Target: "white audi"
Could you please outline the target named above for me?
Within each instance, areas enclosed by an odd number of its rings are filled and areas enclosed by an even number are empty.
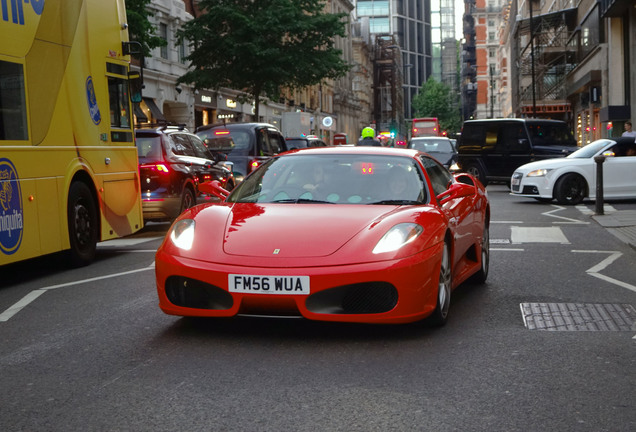
[[[596,199],[598,163],[596,157],[603,156],[605,160],[601,163],[603,182],[603,198],[608,199],[627,199],[636,198],[636,143],[634,137],[619,137],[621,138],[601,139],[590,143],[564,158],[550,159],[532,162],[521,166],[515,170],[511,178],[511,191],[513,195],[531,197],[541,201],[549,202],[554,199],[560,204],[567,205],[575,205],[587,198],[592,200]]]

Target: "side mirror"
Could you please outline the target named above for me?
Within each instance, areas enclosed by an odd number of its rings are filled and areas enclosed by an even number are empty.
[[[210,182],[199,183],[199,191],[206,194],[215,196],[223,201],[226,199],[230,192],[223,188],[218,180],[208,181]]]
[[[475,187],[464,183],[459,182],[451,184],[448,190],[437,196],[437,199],[440,205],[442,205],[454,199],[462,198],[471,196],[475,194]]]
[[[128,77],[130,93],[131,101],[134,103],[142,103],[142,93],[143,83],[142,78],[140,73],[132,71],[128,73]]]

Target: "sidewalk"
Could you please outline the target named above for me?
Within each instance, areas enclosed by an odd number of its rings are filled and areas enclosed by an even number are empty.
[[[618,211],[608,212],[603,215],[593,215],[592,218],[598,223],[622,241],[628,244],[633,248],[636,249],[636,210],[622,210]]]

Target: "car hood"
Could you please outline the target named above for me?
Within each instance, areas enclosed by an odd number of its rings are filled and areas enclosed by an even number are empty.
[[[244,204],[235,204],[230,210],[224,228],[224,238],[223,249],[226,254],[259,257],[320,257],[333,254],[359,232],[368,229],[369,225],[393,211],[395,207],[364,205],[346,206],[311,204],[300,205],[296,204],[270,204],[266,205]]]
[[[594,163],[593,159],[585,158],[554,158],[552,159],[548,159],[532,162],[521,166],[516,169],[515,172],[529,172],[538,169],[554,169],[569,166],[577,166],[586,165]]]

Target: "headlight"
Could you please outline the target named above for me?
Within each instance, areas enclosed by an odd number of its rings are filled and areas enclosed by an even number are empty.
[[[423,232],[423,228],[419,225],[412,223],[403,223],[394,226],[383,236],[374,248],[373,253],[377,254],[394,251],[409,243],[414,240]]]
[[[526,176],[529,177],[540,177],[545,176],[552,170],[548,169],[538,169],[528,173]]]
[[[453,172],[457,172],[461,171],[461,169],[457,163],[456,161],[455,163],[451,164],[449,168],[449,171]]]
[[[175,223],[170,234],[170,238],[174,245],[181,249],[185,250],[189,250],[192,246],[192,244],[194,239],[195,221],[191,219],[183,219]]]

